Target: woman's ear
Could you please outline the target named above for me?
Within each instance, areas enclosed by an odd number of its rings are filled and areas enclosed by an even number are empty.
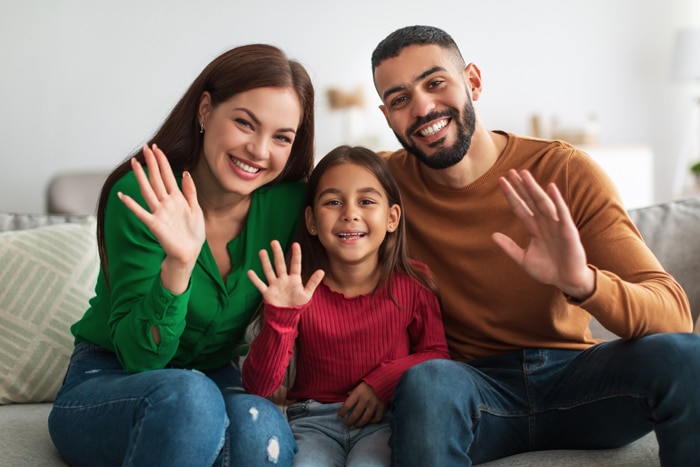
[[[307,231],[312,235],[317,235],[317,230],[312,208],[308,205],[305,209],[305,220]]]
[[[211,112],[211,96],[209,92],[205,91],[201,96],[198,108],[198,120],[200,127],[206,127],[206,123],[210,112]]]
[[[401,207],[397,204],[395,204],[390,207],[388,214],[387,227],[387,232],[394,232],[398,227],[400,222],[401,214]]]

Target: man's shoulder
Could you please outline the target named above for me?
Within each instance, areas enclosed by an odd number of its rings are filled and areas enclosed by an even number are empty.
[[[397,150],[389,151],[391,150],[381,151],[377,151],[377,154],[385,161],[392,171],[396,174],[397,170],[405,171],[407,167],[407,161],[414,158],[403,148]]]
[[[398,157],[405,157],[407,153],[405,149],[399,149],[397,150],[385,150],[377,151],[378,155],[387,162]]]

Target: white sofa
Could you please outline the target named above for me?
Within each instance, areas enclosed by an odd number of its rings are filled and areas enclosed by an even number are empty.
[[[47,432],[47,419],[55,393],[61,382],[72,346],[69,326],[82,315],[92,291],[98,265],[94,231],[95,219],[90,216],[0,214],[0,349],[0,466],[41,466],[64,465],[53,446]],[[673,274],[687,291],[695,320],[700,312],[700,196],[633,210],[629,212],[645,239],[667,270]],[[658,448],[654,435],[650,435],[622,449],[589,451],[554,451],[525,453],[481,465],[492,467],[519,466],[658,466]],[[607,338],[615,338],[595,323],[591,323],[595,334]]]

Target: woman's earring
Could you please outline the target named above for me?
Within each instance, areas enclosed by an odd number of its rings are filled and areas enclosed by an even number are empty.
[[[203,134],[204,132],[204,127],[203,123],[200,122],[200,134]]]
[[[310,234],[315,235],[316,233],[316,228],[312,226],[312,227],[309,228],[309,230]]]

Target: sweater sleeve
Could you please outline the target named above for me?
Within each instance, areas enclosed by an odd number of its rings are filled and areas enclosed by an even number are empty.
[[[278,307],[265,303],[260,334],[253,339],[250,345],[248,354],[242,367],[242,378],[244,387],[248,393],[266,397],[270,395],[282,384],[285,373],[293,354],[294,345],[298,332],[298,325],[301,313],[308,306],[287,308]]]
[[[432,359],[450,359],[442,321],[440,306],[437,297],[429,290],[416,284],[415,287],[419,287],[417,294],[417,299],[412,310],[413,318],[408,327],[408,331],[411,345],[411,353],[403,357],[381,363],[362,379],[372,387],[379,398],[388,405],[396,385],[405,371],[416,364]]]
[[[628,215],[613,183],[600,167],[587,157],[582,157],[574,151],[568,162],[565,194],[580,233],[590,267],[596,272],[596,288],[592,296],[583,302],[576,303],[596,318],[606,328],[624,339],[632,339],[655,333],[666,332],[692,332],[692,319],[686,294],[678,282],[666,272],[644,241]]]

